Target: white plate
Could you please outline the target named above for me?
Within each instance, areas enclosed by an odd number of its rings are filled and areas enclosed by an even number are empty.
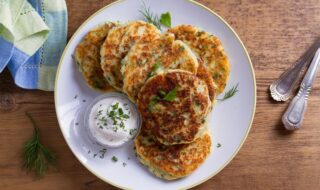
[[[145,0],[145,4],[150,5],[152,11],[158,14],[168,11],[171,13],[173,26],[181,24],[190,24],[201,28],[215,35],[221,40],[230,61],[231,67],[231,74],[226,90],[239,82],[239,92],[232,98],[224,102],[218,103],[214,110],[209,116],[209,126],[213,134],[213,151],[207,160],[194,173],[187,177],[176,181],[166,181],[155,177],[146,170],[136,159],[134,154],[132,143],[128,146],[118,149],[109,149],[103,158],[99,158],[99,153],[94,159],[94,154],[98,153],[102,148],[90,142],[82,131],[83,109],[90,101],[100,94],[92,90],[88,87],[72,60],[72,55],[76,46],[88,31],[96,25],[107,20],[112,21],[119,21],[138,20],[143,18],[138,10],[141,9],[142,1],[130,0],[122,0],[111,4],[103,8],[88,19],[76,32],[71,39],[66,48],[61,59],[56,78],[55,99],[56,112],[62,133],[67,143],[74,154],[84,166],[98,177],[107,182],[121,188],[145,190],[182,189],[189,188],[199,184],[207,180],[219,172],[229,163],[239,150],[246,138],[250,130],[255,110],[256,98],[256,87],[253,69],[250,59],[246,50],[238,36],[226,22],[218,15],[204,6],[192,1],[182,0]],[[111,156],[115,156],[120,160],[115,163],[111,161]],[[217,148],[217,143],[221,143],[221,147]],[[124,168],[123,161],[127,164]]]

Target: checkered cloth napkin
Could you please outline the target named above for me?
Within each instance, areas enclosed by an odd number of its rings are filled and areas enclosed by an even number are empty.
[[[50,91],[54,90],[54,83],[57,66],[64,47],[65,47],[67,34],[67,10],[65,0],[0,0],[0,74],[6,66],[8,67],[17,85],[23,88],[30,89],[38,89]]]

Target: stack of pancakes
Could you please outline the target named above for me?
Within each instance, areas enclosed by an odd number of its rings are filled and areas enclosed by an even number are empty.
[[[208,131],[206,119],[212,108],[216,95],[223,91],[227,82],[230,70],[229,64],[221,43],[218,38],[204,31],[190,25],[181,25],[170,29],[165,33],[161,33],[154,25],[141,21],[133,21],[125,24],[113,23],[106,23],[91,30],[77,47],[75,51],[75,58],[80,70],[90,87],[102,91],[116,90],[127,94],[130,99],[137,104],[143,119],[143,124],[140,132],[135,141],[136,152],[140,161],[149,168],[152,173],[159,177],[170,180],[186,176],[193,172],[208,156],[211,150],[211,138]]]

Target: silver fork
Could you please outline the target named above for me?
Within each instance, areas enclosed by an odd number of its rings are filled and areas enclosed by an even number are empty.
[[[320,47],[316,52],[316,53],[304,78],[300,86],[299,92],[298,93],[294,98],[290,104],[288,108],[282,118],[282,121],[286,129],[290,130],[294,130],[299,128],[301,127],[304,116],[307,106],[307,102],[309,94],[312,88],[314,79],[315,79],[316,75],[320,62]]]
[[[270,90],[272,98],[277,101],[284,101],[288,100],[291,96],[293,92],[295,86],[301,74],[309,64],[313,56],[320,45],[320,39],[317,39],[315,43],[309,48],[307,52],[296,61],[296,63],[287,70],[280,76],[278,80],[274,81],[270,86]]]

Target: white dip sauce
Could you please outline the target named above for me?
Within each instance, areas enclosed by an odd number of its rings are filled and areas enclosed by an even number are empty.
[[[88,122],[88,127],[90,131],[92,136],[99,144],[114,147],[119,146],[134,138],[138,131],[139,125],[137,111],[133,108],[131,103],[127,100],[123,98],[113,97],[107,97],[95,103],[89,111]]]

